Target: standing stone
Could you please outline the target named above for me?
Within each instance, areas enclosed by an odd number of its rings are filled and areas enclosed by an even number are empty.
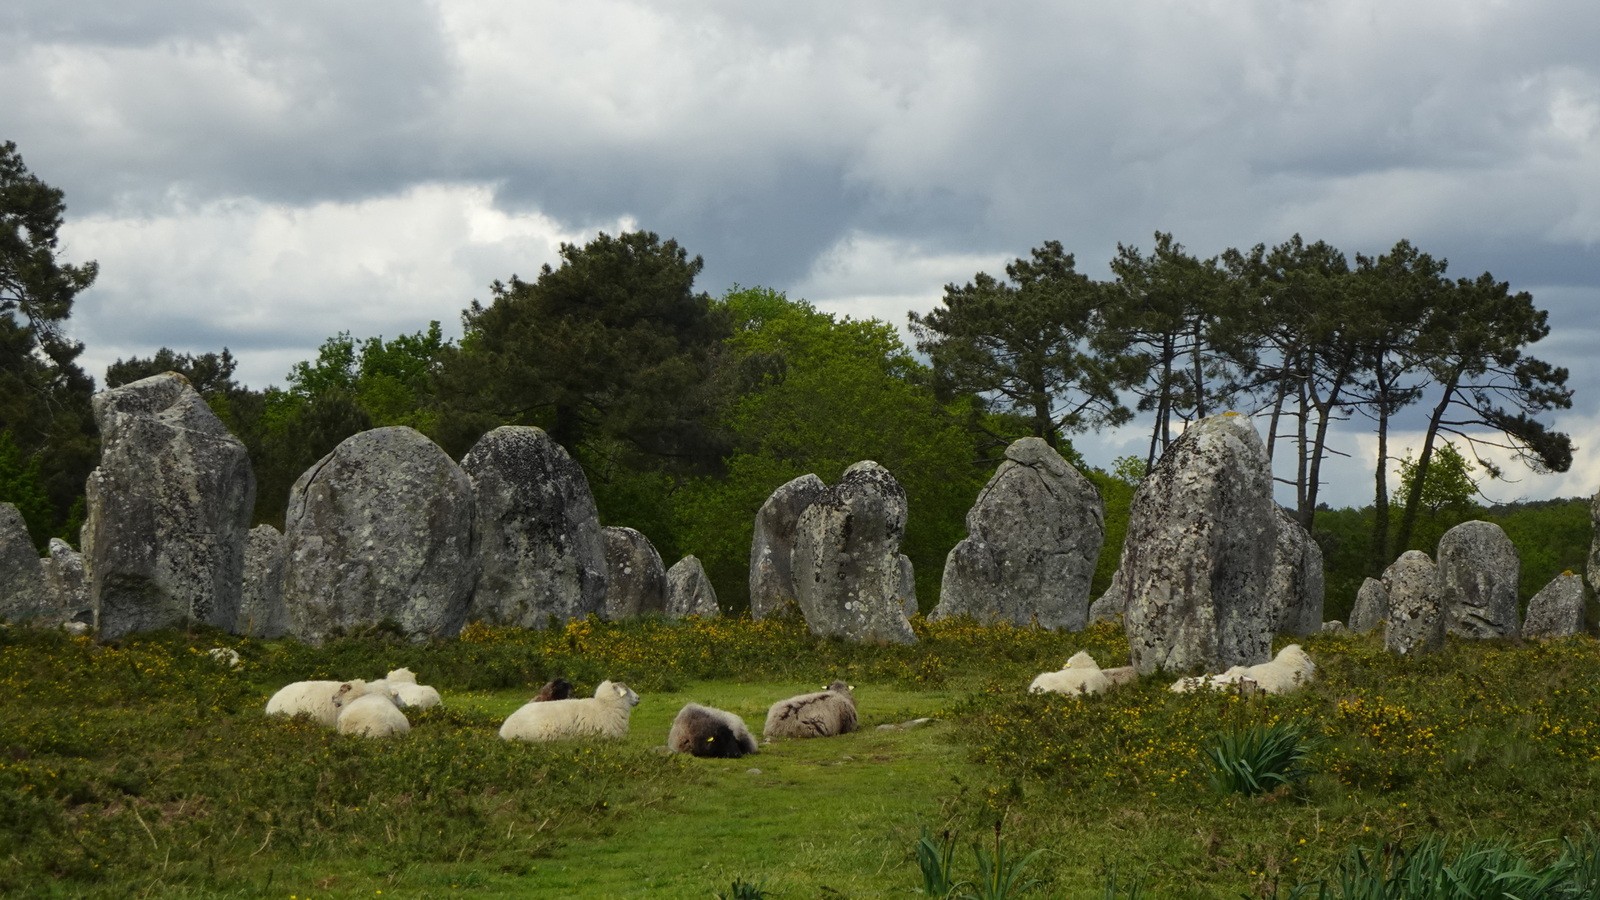
[[[1586,603],[1583,580],[1569,570],[1558,575],[1530,600],[1522,630],[1522,637],[1532,639],[1542,639],[1564,637],[1584,632]]]
[[[918,613],[920,609],[916,593],[915,571],[913,561],[906,555],[902,553],[899,557],[900,575],[900,583],[899,592],[904,612],[908,619]]]
[[[1384,571],[1382,582],[1390,603],[1385,634],[1385,647],[1391,652],[1402,655],[1414,652],[1435,652],[1443,647],[1445,630],[1439,583],[1435,565],[1425,552],[1412,550],[1404,553]]]
[[[287,560],[283,587],[292,634],[316,644],[333,634],[387,622],[415,638],[447,638],[457,635],[465,621],[476,573],[473,494],[470,479],[440,447],[410,427],[400,426],[370,430],[351,436],[300,477],[291,490],[286,519]]]
[[[481,570],[469,612],[471,620],[530,628],[544,628],[551,620],[564,621],[603,612],[606,604],[606,545],[588,482],[580,466],[541,428],[509,425],[485,434],[460,463],[474,485]]]
[[[720,613],[714,589],[707,576],[702,563],[694,555],[687,555],[666,572],[667,592],[666,615],[675,619],[693,615],[704,618],[718,617]]]
[[[1382,580],[1368,577],[1363,582],[1358,591],[1356,600],[1350,616],[1349,631],[1361,633],[1368,632],[1389,617],[1389,600],[1387,591]]]
[[[966,518],[968,536],[951,549],[945,564],[939,603],[930,618],[939,619],[965,615],[987,624],[1002,622],[1078,631],[1087,623],[1090,586],[1104,539],[1104,508],[1097,488],[1042,439],[1028,436],[1010,444],[1004,460],[981,492]]]
[[[1105,592],[1090,605],[1087,617],[1091,623],[1112,620],[1124,614],[1128,599],[1128,595],[1120,567],[1114,571],[1110,582]]]
[[[44,572],[40,558],[28,532],[26,522],[20,511],[12,503],[0,503],[0,621],[24,621],[46,616],[49,612],[49,596]]]
[[[87,625],[93,623],[93,608],[89,597],[87,572],[81,555],[61,538],[51,538],[47,557],[40,560],[45,581],[47,618],[61,623],[76,622]]]
[[[1516,547],[1498,524],[1482,521],[1469,521],[1453,527],[1441,537],[1437,550],[1437,569],[1448,634],[1471,638],[1515,637],[1519,635],[1518,608],[1520,561]]]
[[[665,613],[667,606],[667,579],[665,567],[659,554],[645,535],[633,528],[608,526],[602,529],[607,565],[607,589],[604,607],[605,617],[613,621],[653,613]]]
[[[1322,631],[1325,588],[1322,552],[1312,536],[1296,519],[1278,506],[1278,537],[1275,545],[1268,591],[1270,603],[1276,608],[1276,630],[1278,634],[1310,635]]]
[[[1586,579],[1591,591],[1600,595],[1600,490],[1591,499],[1591,525],[1592,531],[1591,546],[1586,565]]]
[[[232,631],[236,624],[248,530],[254,503],[255,480],[247,452],[181,375],[169,372],[96,394],[91,401],[101,439],[101,464],[86,480],[87,510],[83,549],[98,632],[107,641],[131,633],[199,622]]]
[[[1237,665],[1266,663],[1277,621],[1267,595],[1278,525],[1269,464],[1264,445],[1248,417],[1232,413],[1200,419],[1173,443],[1135,493],[1120,567],[1129,600],[1124,616],[1133,664],[1141,674],[1159,670],[1220,672]]]
[[[238,633],[256,638],[269,639],[282,637],[289,632],[290,624],[284,593],[286,542],[282,534],[268,523],[251,529],[247,548],[240,611],[238,621]]]
[[[807,474],[794,479],[775,490],[756,515],[752,544],[749,589],[752,617],[757,620],[777,614],[786,608],[797,607],[797,595],[792,570],[792,559],[800,515],[814,502],[826,494],[828,488],[815,474]]]
[[[797,601],[813,635],[837,636],[856,641],[911,643],[916,639],[905,614],[901,588],[900,544],[903,538],[907,514],[906,492],[888,471],[874,462],[864,461],[850,466],[839,483],[800,515],[792,562]]]

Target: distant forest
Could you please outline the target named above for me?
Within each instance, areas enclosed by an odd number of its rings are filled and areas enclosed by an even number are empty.
[[[892,323],[833,316],[773,289],[737,286],[717,298],[695,288],[704,263],[673,241],[641,230],[568,246],[532,280],[494,281],[487,304],[474,301],[462,312],[463,338],[445,341],[438,322],[394,338],[335,335],[287,374],[284,387],[255,390],[234,381],[236,361],[228,349],[117,360],[106,372],[106,389],[165,371],[181,372],[250,451],[258,483],[255,521],[280,527],[293,481],[346,437],[369,428],[405,424],[431,437],[458,460],[484,432],[506,423],[541,426],[584,466],[603,521],[641,529],[669,564],[685,553],[701,557],[725,608],[744,609],[753,514],[776,486],[810,471],[831,482],[853,461],[875,459],[902,481],[911,503],[906,542],[924,609],[935,603],[945,555],[965,534],[964,515],[1012,439],[1041,436],[1095,481],[1107,502],[1108,536],[1095,591],[1111,577],[1135,484],[1190,420],[1232,409],[1259,416],[1275,469],[1294,485],[1294,516],[1314,533],[1326,556],[1329,618],[1343,618],[1361,581],[1410,548],[1430,551],[1444,529],[1473,517],[1501,522],[1522,552],[1524,599],[1565,568],[1580,572],[1591,538],[1586,500],[1481,509],[1476,478],[1502,474],[1478,454],[1485,445],[1506,449],[1537,471],[1565,471],[1573,460],[1570,437],[1547,426],[1547,413],[1572,406],[1566,372],[1528,353],[1549,331],[1544,310],[1490,274],[1450,279],[1445,263],[1403,241],[1375,258],[1293,238],[1200,260],[1163,232],[1148,251],[1120,245],[1107,282],[1084,276],[1059,242],[1048,241],[994,275],[948,286],[932,312],[910,315],[911,347]],[[0,163],[0,500],[18,505],[41,549],[53,535],[76,543],[84,512],[84,482],[99,456],[90,400],[97,386],[76,362],[84,348],[65,332],[75,296],[92,285],[98,268],[55,258],[65,199],[27,170],[14,144],[2,143]],[[1350,418],[1366,421],[1377,436],[1373,501],[1362,509],[1331,510],[1318,500],[1330,426]],[[1071,446],[1074,435],[1133,422],[1149,429],[1146,453],[1090,468]],[[1399,483],[1388,485],[1390,424],[1410,406],[1427,417],[1421,449],[1400,462]]]

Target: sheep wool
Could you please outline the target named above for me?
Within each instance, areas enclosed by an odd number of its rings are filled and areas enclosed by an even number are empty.
[[[441,705],[442,699],[437,689],[427,685],[421,685],[417,683],[415,674],[408,667],[389,671],[384,680],[389,683],[394,699],[401,708],[425,709]]]
[[[546,702],[554,700],[562,700],[571,698],[573,688],[570,682],[562,678],[556,678],[546,683],[532,700],[532,702]]]
[[[757,745],[742,718],[730,712],[690,702],[686,704],[677,715],[670,729],[667,741],[668,748],[674,753],[688,753],[697,757],[718,758],[738,758],[757,752]]]
[[[844,734],[857,730],[857,710],[851,686],[842,681],[835,681],[824,691],[796,696],[773,704],[769,709],[763,732],[763,739],[824,737]]]
[[[344,696],[336,696],[333,702],[339,709],[335,725],[339,733],[378,737],[409,733],[410,728],[409,721],[396,705],[395,699],[391,693],[379,690],[346,700]]]
[[[318,680],[296,682],[282,688],[270,698],[266,707],[266,714],[289,716],[305,713],[318,723],[330,728],[336,728],[340,703],[346,703],[370,693],[388,693],[389,684],[383,681],[371,682],[356,680],[343,682]]]
[[[592,698],[539,701],[531,701],[511,714],[500,728],[500,737],[509,740],[545,741],[594,736],[623,739],[627,734],[631,710],[639,701],[639,696],[625,684],[606,680],[598,686]]]
[[[1070,658],[1061,670],[1039,674],[1030,685],[1030,692],[1053,692],[1065,694],[1097,694],[1108,690],[1113,684],[1087,652],[1081,651]]]
[[[1208,688],[1217,689],[1236,685],[1267,693],[1279,694],[1292,692],[1315,679],[1316,665],[1298,644],[1291,644],[1284,647],[1272,661],[1251,666],[1235,666],[1221,674],[1180,679],[1171,686],[1172,691],[1182,693]]]

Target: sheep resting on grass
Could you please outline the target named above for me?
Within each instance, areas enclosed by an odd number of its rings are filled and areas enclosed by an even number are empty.
[[[1069,659],[1061,670],[1042,673],[1035,678],[1029,688],[1030,692],[1053,692],[1065,694],[1096,694],[1104,692],[1113,686],[1113,682],[1087,652],[1080,651]]]
[[[630,712],[639,701],[639,696],[625,684],[606,680],[598,686],[592,698],[543,701],[531,701],[511,714],[500,728],[500,737],[509,740],[544,741],[593,736],[620,738],[627,736]]]
[[[840,735],[857,730],[857,710],[851,687],[844,682],[835,680],[824,691],[800,695],[775,703],[770,707],[763,732],[764,741],[779,738],[804,738]]]
[[[393,694],[385,691],[374,691],[357,697],[349,698],[347,694],[334,696],[333,703],[338,710],[336,726],[339,733],[361,735],[369,737],[383,737],[410,732],[409,722],[397,705],[397,700]]]
[[[1236,666],[1219,675],[1199,676],[1181,679],[1172,685],[1171,691],[1182,693],[1205,688],[1218,688],[1235,685],[1274,694],[1290,693],[1315,679],[1316,665],[1298,644],[1291,644],[1284,647],[1272,661],[1252,666]]]
[[[415,674],[408,668],[401,668],[390,671],[384,678],[390,684],[395,699],[399,707],[425,709],[441,705],[442,699],[437,689],[427,685],[421,685],[417,683]]]
[[[362,680],[342,681],[313,680],[291,683],[275,693],[266,706],[266,714],[290,716],[306,713],[316,722],[330,728],[336,728],[340,705],[371,693],[389,694],[390,686],[386,681],[367,682]]]
[[[674,753],[689,753],[697,757],[720,758],[737,758],[757,752],[757,745],[742,718],[730,712],[690,702],[686,704],[677,715],[670,729],[667,741],[668,748]]]

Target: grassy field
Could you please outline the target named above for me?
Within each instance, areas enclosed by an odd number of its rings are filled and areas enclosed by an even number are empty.
[[[1455,643],[1435,656],[1405,660],[1383,653],[1377,636],[1322,635],[1304,642],[1322,671],[1312,688],[1289,697],[1173,696],[1158,677],[1091,699],[1026,695],[1028,680],[1086,648],[1105,666],[1127,662],[1122,632],[1102,624],[1078,634],[919,621],[915,647],[865,647],[811,638],[798,622],[574,623],[542,632],[470,628],[459,641],[418,646],[381,632],[316,647],[203,633],[159,633],[110,645],[17,627],[0,630],[0,892],[10,896],[433,896],[718,897],[739,881],[779,898],[919,896],[923,882],[913,851],[921,834],[952,835],[956,877],[975,877],[974,841],[991,853],[997,836],[1012,860],[1039,849],[1027,868],[1037,897],[1294,897],[1323,880],[1335,897],[1356,848],[1391,866],[1432,845],[1450,860],[1487,846],[1529,870],[1549,865],[1600,818],[1600,645],[1586,637],[1545,644]],[[839,738],[775,743],[740,761],[670,756],[662,748],[672,717],[687,700],[734,710],[758,731],[769,703],[837,677],[854,683],[864,729]],[[277,686],[308,677],[373,677],[405,664],[443,691],[445,707],[412,716],[413,733],[387,742],[344,737],[304,721],[268,720],[261,709]],[[626,681],[642,694],[627,740],[528,745],[499,741],[498,723],[556,673],[589,690],[603,677]],[[1309,776],[1252,798],[1213,789],[1205,750],[1223,732],[1281,723],[1307,729]],[[211,646],[237,647],[245,665],[230,671],[204,655]],[[935,722],[903,731],[876,728],[927,715]]]

